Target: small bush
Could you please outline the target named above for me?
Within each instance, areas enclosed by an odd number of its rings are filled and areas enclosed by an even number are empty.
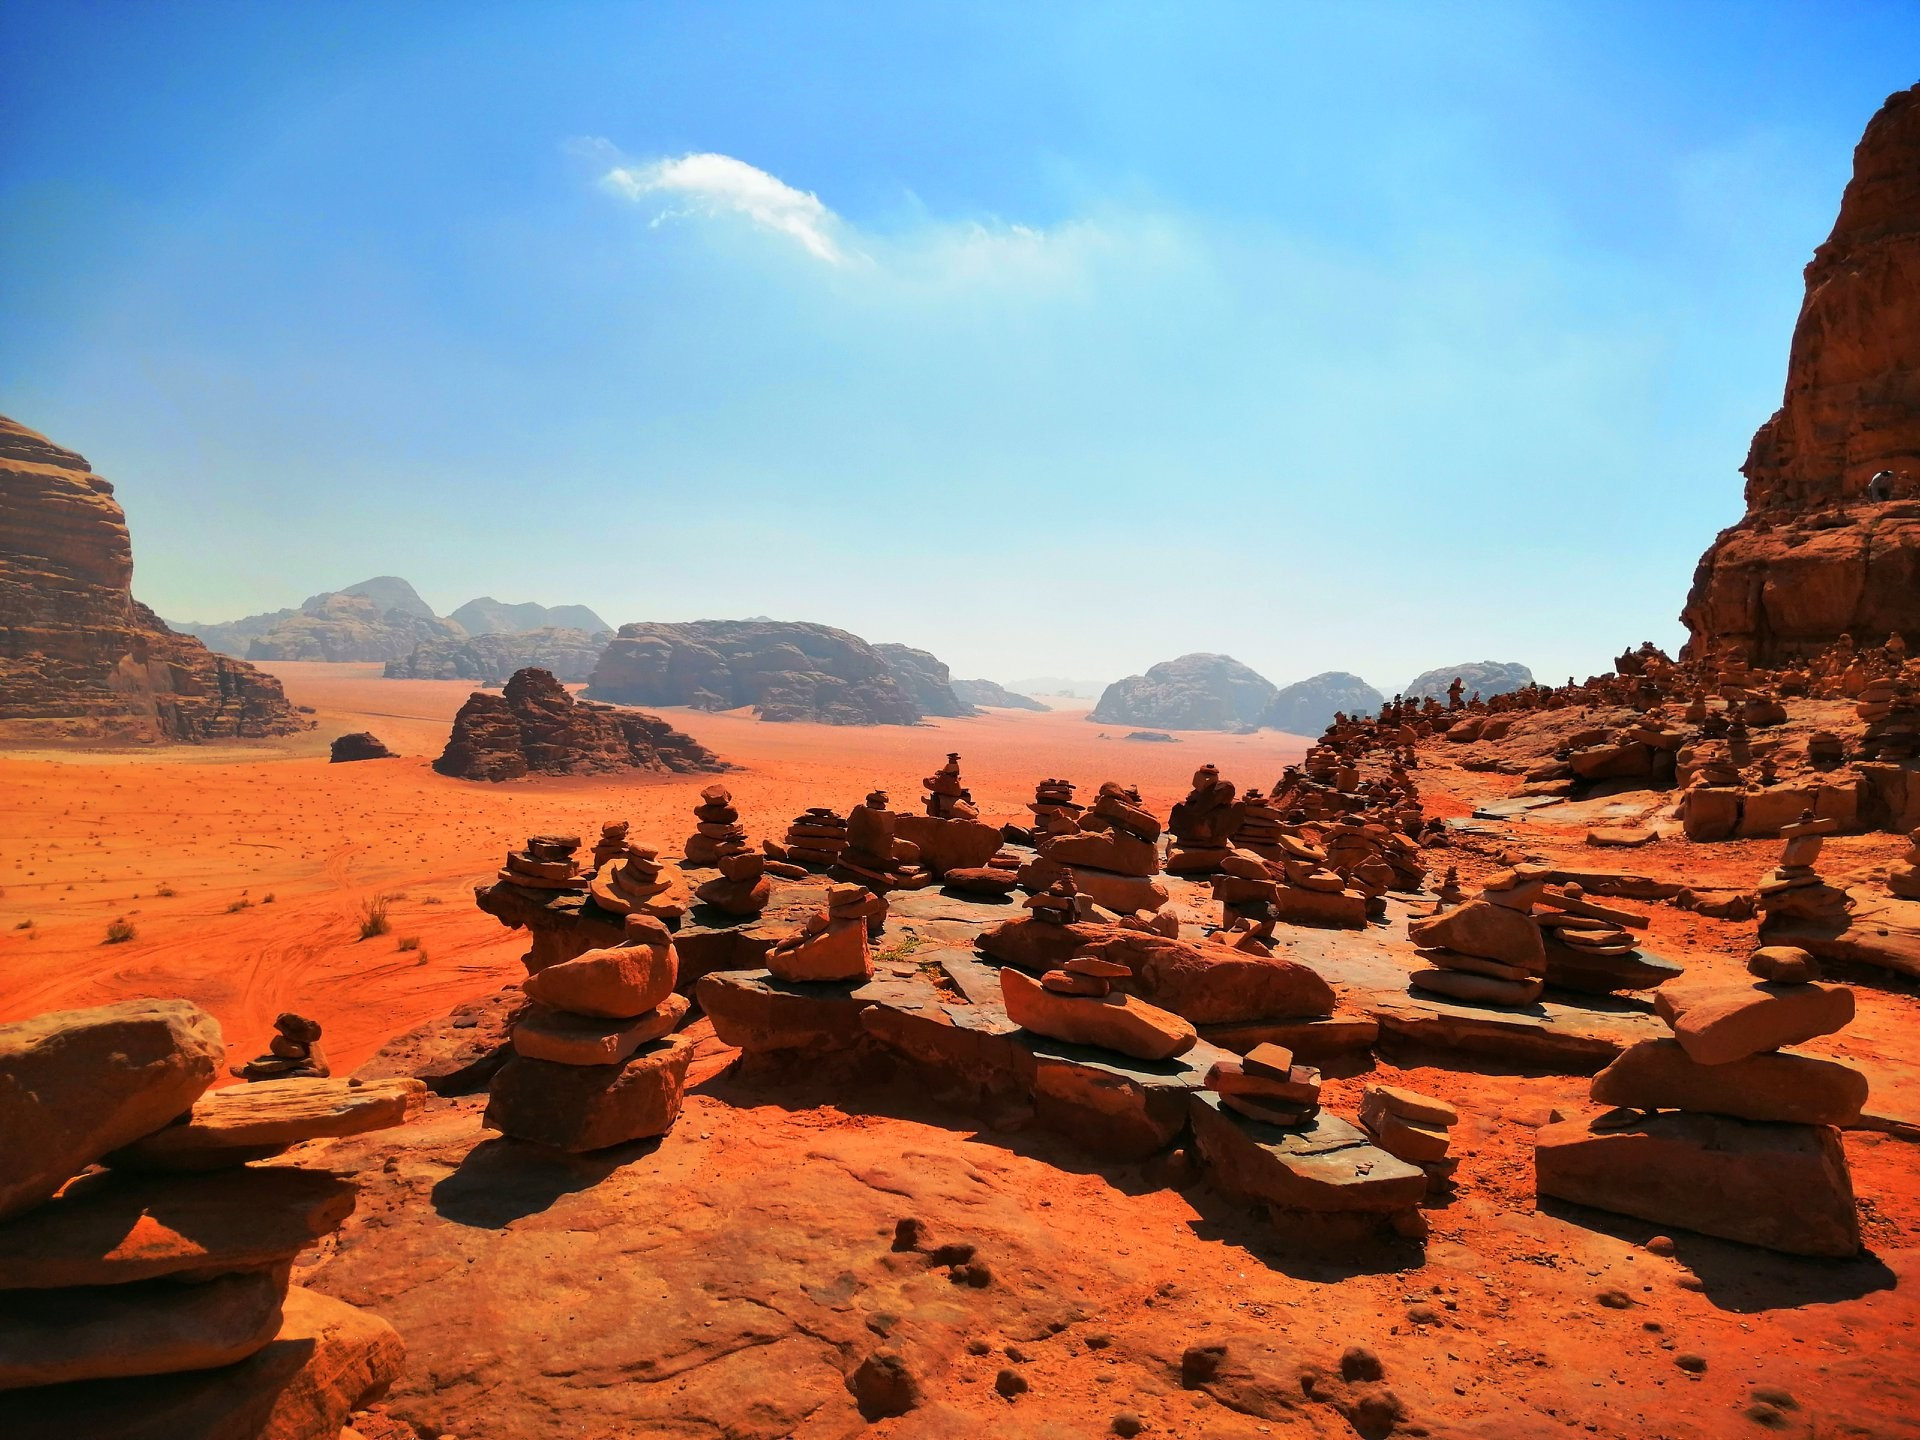
[[[440,905],[445,903],[444,898],[436,895],[429,895],[421,898],[421,903],[427,905]]]
[[[153,892],[156,898],[174,898],[178,892],[167,882],[161,882]]]
[[[262,904],[271,904],[275,902],[276,897],[274,893],[270,892],[263,896],[260,902]]]
[[[244,896],[229,903],[226,909],[229,914],[236,913],[252,906],[254,902]]]
[[[417,936],[406,936],[397,938],[396,948],[401,951],[413,951],[421,948],[421,939]]]
[[[388,912],[388,896],[380,896],[363,902],[360,907],[359,936],[362,941],[389,933],[391,927]]]
[[[31,917],[20,921],[13,927],[17,930],[28,930],[34,928],[35,922]]]
[[[114,920],[107,927],[103,944],[125,943],[134,939],[136,934],[135,927],[123,917]]]

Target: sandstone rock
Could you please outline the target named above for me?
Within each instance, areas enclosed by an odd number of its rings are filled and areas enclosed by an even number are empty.
[[[426,1085],[413,1079],[370,1080],[288,1079],[269,1084],[232,1087],[202,1096],[180,1122],[165,1126],[105,1156],[106,1164],[119,1169],[199,1171],[233,1166],[276,1154],[291,1145],[308,1139],[356,1134],[396,1126],[424,1101]]]
[[[642,1046],[675,1031],[684,1020],[691,1006],[684,995],[669,994],[657,1009],[631,1019],[610,1019],[571,1014],[539,1005],[531,1006],[512,1032],[513,1052],[526,1058],[576,1065],[613,1065],[623,1062]]]
[[[389,758],[394,758],[394,753],[371,732],[361,731],[340,736],[331,741],[329,758],[331,763],[342,763]]]
[[[464,640],[466,633],[459,624],[438,618],[407,581],[398,577],[381,576],[337,590],[310,596],[300,606],[216,624],[185,623],[179,628],[197,636],[213,649],[252,660],[350,662],[391,661],[424,642]]]
[[[683,1100],[687,1068],[693,1056],[693,1043],[684,1036],[673,1036],[643,1048],[621,1066],[578,1066],[516,1056],[503,1067],[492,1084],[484,1123],[502,1133],[571,1153],[584,1153],[666,1133],[677,1118]]]
[[[575,699],[548,671],[530,668],[516,672],[499,695],[475,691],[456,715],[449,742],[432,767],[440,773],[464,779],[498,781],[536,774],[590,774],[635,770],[656,773],[702,773],[726,768],[711,752],[655,715]]]
[[[1039,853],[1055,863],[1076,871],[1081,867],[1091,867],[1120,876],[1149,878],[1160,870],[1158,849],[1154,844],[1117,832],[1078,831],[1040,841]]]
[[[704,975],[695,987],[698,999],[717,1036],[725,1044],[752,1053],[792,1050],[813,1054],[849,1049],[864,1038],[861,1016],[870,1003],[860,995],[868,982],[864,976],[836,982],[790,982],[751,972],[723,971]]]
[[[1120,993],[1094,998],[1059,995],[1049,991],[1020,972],[1009,968],[1000,972],[1003,1001],[1010,1020],[1026,1029],[1057,1039],[1115,1050],[1122,1054],[1145,1060],[1169,1059],[1192,1047],[1199,1039],[1194,1027],[1182,1018]]]
[[[1539,1000],[1545,986],[1541,980],[1511,980],[1476,974],[1448,968],[1429,968],[1415,971],[1409,977],[1410,983],[1417,989],[1459,1000],[1504,1006],[1527,1006]]]
[[[1536,1180],[1540,1195],[1794,1254],[1842,1258],[1858,1253],[1860,1237],[1850,1177],[1838,1132],[1830,1127],[1766,1124],[1720,1116],[1667,1113],[1649,1116],[1619,1128],[1599,1129],[1590,1115],[1544,1126],[1536,1134]]]
[[[0,1219],[19,1214],[46,1200],[71,1176],[100,1157],[167,1124],[192,1106],[214,1080],[225,1054],[217,1021],[185,1000],[137,1000],[86,1010],[51,1012],[0,1028]]]
[[[781,941],[767,952],[766,965],[771,974],[781,980],[791,982],[828,982],[863,979],[873,974],[866,922],[860,918],[829,922],[824,928]]]
[[[963,717],[975,714],[974,707],[957,694],[947,665],[929,652],[900,644],[876,643],[872,648],[883,660],[892,676],[924,716]]]
[[[1190,1097],[1194,1139],[1220,1186],[1229,1193],[1290,1210],[1322,1212],[1388,1212],[1414,1208],[1427,1193],[1426,1173],[1374,1146],[1362,1130],[1322,1110],[1302,1129],[1282,1128],[1225,1112],[1219,1096],[1203,1091]]]
[[[588,606],[575,604],[548,606],[532,602],[503,603],[490,596],[482,596],[464,603],[449,614],[448,618],[474,638],[520,635],[535,635],[556,629],[569,629],[596,636],[609,637],[614,628]]]
[[[1009,708],[1044,713],[1051,712],[1051,707],[1029,696],[1011,691],[996,682],[976,679],[970,680],[955,679],[951,681],[951,688],[961,702],[974,707],[993,708]]]
[[[546,1006],[580,1015],[622,1020],[646,1014],[660,1006],[674,989],[676,974],[675,954],[671,944],[635,944],[588,951],[570,960],[545,967],[521,983],[528,996]]]
[[[1397,1086],[1377,1082],[1366,1085],[1363,1095],[1363,1103],[1376,1104],[1389,1113],[1427,1125],[1450,1128],[1458,1123],[1459,1115],[1455,1106],[1448,1102]]]
[[[1242,730],[1258,726],[1278,692],[1270,682],[1230,656],[1196,652],[1154,665],[1143,675],[1131,676],[1108,685],[1087,719],[1098,724],[1155,726],[1191,730]]]
[[[458,1006],[446,1016],[426,1022],[392,1038],[354,1072],[354,1079],[371,1080],[412,1077],[421,1080],[434,1095],[465,1095],[483,1088],[511,1053],[511,1031],[530,1001],[517,985],[480,999]]]
[[[1199,1026],[1274,1017],[1330,1014],[1336,1005],[1332,988],[1309,966],[1277,957],[1256,957],[1215,945],[1202,945],[1113,925],[1082,946],[1077,953],[1125,965],[1134,975],[1138,993],[1156,1006],[1170,1010]]]
[[[919,863],[943,878],[952,870],[984,868],[1000,849],[1003,837],[999,827],[962,819],[943,819],[922,815],[902,814],[895,817],[894,835],[917,846]]]
[[[188,1277],[270,1269],[288,1263],[317,1239],[334,1231],[355,1207],[355,1184],[326,1173],[289,1168],[246,1167],[203,1176],[150,1178],[95,1175],[80,1178],[49,1203],[0,1227],[0,1291],[118,1285],[169,1275]]]
[[[1673,1027],[1677,1041],[1694,1061],[1705,1066],[1720,1065],[1838,1031],[1851,1021],[1855,1012],[1854,996],[1848,987],[1816,983],[1784,985],[1765,981],[1751,984],[1704,981],[1665,986],[1655,995],[1655,1011]]]
[[[198,640],[174,631],[131,596],[132,553],[124,516],[109,482],[91,472],[85,459],[0,416],[0,737],[15,739],[116,739],[191,741],[284,735],[306,728],[275,680],[241,661],[212,653]]]
[[[1594,1079],[1590,1097],[1598,1104],[1648,1110],[1682,1110],[1732,1116],[1748,1120],[1848,1126],[1858,1119],[1869,1092],[1866,1076],[1848,1066],[1828,1060],[1785,1053],[1761,1053],[1724,1063],[1705,1065],[1693,1059],[1676,1039],[1645,1041],[1628,1048]]]
[[[280,1326],[289,1269],[283,1265],[272,1270],[223,1276],[199,1284],[181,1285],[163,1279],[96,1288],[17,1291],[0,1294],[0,1392],[30,1386],[207,1369],[240,1361],[268,1344]]]
[[[1483,900],[1473,900],[1455,909],[1408,923],[1408,937],[1422,948],[1444,948],[1522,968],[1540,975],[1545,966],[1545,954],[1539,928],[1528,914]]]

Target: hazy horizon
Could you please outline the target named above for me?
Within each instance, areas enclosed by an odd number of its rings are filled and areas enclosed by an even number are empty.
[[[139,597],[163,615],[208,623],[286,607],[369,574],[405,576],[440,614],[475,596],[589,606],[611,623],[772,614],[932,650],[961,678],[1132,674],[1187,651],[1229,653],[1279,684],[1338,669],[1390,690],[1431,667],[1485,657],[1583,677],[1645,638],[1672,648],[1694,559],[1741,511],[1740,460],[1779,398],[1804,265],[1831,225],[1860,131],[1887,93],[1910,84],[1920,21],[1908,5],[1483,6],[972,7],[880,16],[843,6],[125,6],[70,3],[7,6],[0,45],[31,56],[0,101],[0,411],[86,455],[128,509]]]

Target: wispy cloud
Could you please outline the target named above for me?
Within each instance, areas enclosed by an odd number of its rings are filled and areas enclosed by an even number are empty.
[[[638,165],[618,164],[603,174],[602,184],[633,201],[656,198],[666,202],[657,220],[688,214],[703,216],[739,215],[766,229],[788,236],[818,259],[839,266],[855,255],[841,240],[846,226],[817,196],[789,185],[774,175],[726,154],[703,152]]]

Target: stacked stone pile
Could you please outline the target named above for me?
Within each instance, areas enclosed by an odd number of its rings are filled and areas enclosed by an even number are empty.
[[[748,848],[747,837],[728,787],[717,783],[702,788],[701,803],[695,808],[696,830],[686,841],[684,849],[685,865],[696,868],[715,866],[724,857],[744,853]]]
[[[611,860],[631,854],[630,821],[603,822],[601,829],[601,834],[592,851],[592,868],[596,873]]]
[[[1016,1025],[1037,1034],[1071,1043],[1102,1048],[1137,1059],[1159,1062],[1183,1054],[1199,1041],[1194,1025],[1181,1017],[1111,987],[1116,975],[1071,969],[1075,957],[1068,958],[1062,969],[1045,972],[1054,978],[1053,988],[1011,967],[1000,970],[1001,997],[1009,1017]],[[1103,993],[1084,993],[1098,982],[1109,986]]]
[[[1899,898],[1911,900],[1920,900],[1920,829],[1916,829],[1908,835],[1908,848],[1900,862],[1891,868],[1888,877],[1888,888],[1893,895]]]
[[[673,1032],[688,1014],[688,1000],[674,992],[678,966],[669,930],[655,918],[636,911],[626,917],[626,941],[621,946],[589,951],[534,972],[521,985],[532,1003],[512,1029],[513,1055],[493,1079],[484,1123],[506,1135],[569,1153],[583,1153],[665,1133],[678,1117],[693,1045]]]
[[[270,1041],[267,1053],[230,1068],[231,1075],[251,1082],[297,1078],[327,1078],[332,1073],[319,1043],[322,1033],[321,1023],[292,1012],[283,1012],[276,1018],[274,1035]]]
[[[0,1432],[22,1436],[271,1435],[276,1440],[336,1440],[351,1411],[376,1399],[399,1373],[404,1351],[391,1326],[344,1303],[289,1284],[296,1257],[342,1225],[355,1206],[355,1184],[316,1167],[251,1165],[305,1140],[398,1125],[426,1093],[415,1079],[358,1083],[304,1077],[207,1093],[225,1055],[218,1022],[186,1000],[141,1000],[0,1024]]]
[[[1321,1074],[1315,1067],[1296,1064],[1291,1049],[1274,1043],[1262,1043],[1243,1056],[1214,1062],[1205,1077],[1205,1088],[1218,1094],[1222,1105],[1251,1119],[1289,1128],[1307,1125],[1317,1117],[1320,1106]]]
[[[1253,851],[1236,847],[1227,851],[1211,881],[1212,898],[1222,905],[1221,931],[1229,935],[1243,932],[1258,935],[1270,933],[1275,914],[1275,902],[1280,883],[1273,866]]]
[[[1897,671],[1894,675],[1875,677],[1861,690],[1855,713],[1866,725],[1857,748],[1861,759],[1889,761],[1912,758],[1920,749],[1920,700],[1916,700],[1911,681]]]
[[[1048,777],[1037,784],[1035,798],[1027,807],[1034,815],[1033,833],[1035,840],[1076,831],[1085,808],[1073,800],[1076,787],[1068,780]]]
[[[1643,951],[1630,931],[1646,929],[1651,919],[1647,913],[1591,899],[1579,884],[1569,883],[1562,886],[1541,885],[1534,902],[1533,917],[1541,931],[1546,960],[1544,978],[1552,986],[1595,994],[1649,990],[1682,974],[1680,967]]]
[[[853,807],[848,816],[847,842],[834,869],[835,876],[877,890],[925,888],[934,878],[920,862],[919,848],[913,843],[896,837],[898,818],[889,808],[889,797],[885,791],[871,791],[863,804]]]
[[[766,877],[768,859],[764,854],[748,850],[724,856],[717,862],[720,875],[698,887],[694,893],[697,900],[736,917],[747,917],[760,914],[770,901],[772,891],[771,882]]]
[[[883,923],[888,909],[884,898],[858,884],[835,884],[829,888],[826,904],[810,916],[801,929],[777,942],[767,955],[766,966],[775,978],[790,982],[842,982],[871,978],[870,932]]]
[[[1535,867],[1522,867],[1491,878],[1481,898],[1410,924],[1408,933],[1428,967],[1409,976],[1414,989],[1456,1000],[1497,1005],[1526,1005],[1537,1001],[1543,989],[1546,955],[1540,929],[1531,915],[1533,903],[1544,890],[1544,872]]]
[[[765,847],[773,858],[812,868],[825,868],[837,863],[847,844],[848,821],[829,807],[810,807],[791,822],[784,840],[777,853],[771,843]]]
[[[1275,830],[1269,848],[1280,882],[1272,899],[1276,918],[1289,924],[1339,928],[1359,928],[1366,924],[1369,899],[1364,892],[1351,887],[1345,877],[1330,865],[1328,852],[1299,829]]]
[[[1167,827],[1174,840],[1165,864],[1170,874],[1212,875],[1227,857],[1242,820],[1243,809],[1236,805],[1236,786],[1222,779],[1218,767],[1209,762],[1194,773],[1190,793],[1171,810]]]
[[[934,774],[923,779],[922,784],[928,793],[925,799],[925,812],[930,818],[942,819],[978,820],[978,811],[972,801],[971,792],[961,782],[959,753],[949,752],[944,765]]]
[[[1256,787],[1245,792],[1240,804],[1241,818],[1234,835],[1236,847],[1250,850],[1272,860],[1282,860],[1281,836],[1287,831],[1287,817]]]
[[[1459,1161],[1450,1154],[1450,1130],[1458,1124],[1458,1112],[1451,1103],[1388,1084],[1375,1083],[1365,1086],[1359,1117],[1361,1124],[1376,1145],[1400,1159],[1419,1167],[1428,1177],[1430,1193],[1450,1185]]]
[[[1092,919],[1096,913],[1092,898],[1076,891],[1070,878],[1061,878],[1047,888],[1030,895],[1022,904],[1032,912],[1033,919],[1046,923],[1063,926]]]
[[[1036,843],[1041,860],[1022,872],[1022,883],[1032,886],[1050,884],[1062,868],[1073,878],[1075,888],[1088,894],[1099,904],[1118,913],[1157,912],[1168,902],[1168,890],[1153,878],[1160,872],[1160,823],[1144,806],[1138,791],[1111,781],[1102,784],[1094,805],[1081,818],[1077,831],[1050,836]]]
[[[1816,819],[1804,812],[1799,821],[1780,830],[1785,843],[1779,865],[1762,877],[1758,887],[1758,905],[1762,912],[1762,932],[1771,926],[1796,923],[1843,926],[1847,923],[1849,900],[1844,890],[1825,884],[1815,868],[1826,835],[1838,828],[1835,819]]]
[[[534,835],[529,838],[524,849],[508,852],[504,869],[497,872],[497,879],[529,889],[560,891],[577,891],[586,888],[589,877],[583,873],[576,857],[581,842],[578,836],[550,835]]]
[[[671,887],[655,849],[626,841],[623,834],[619,848],[615,850],[606,839],[595,850],[596,860],[604,852],[609,857],[598,864],[588,889],[595,904],[614,915],[646,914],[664,922],[673,923],[681,917],[684,907],[665,898]]]
[[[1748,962],[1751,982],[1693,981],[1662,988],[1654,1005],[1674,1035],[1633,1044],[1593,1079],[1591,1099],[1612,1110],[1548,1126],[1538,1134],[1536,1173],[1539,1194],[1796,1254],[1844,1257],[1858,1252],[1860,1238],[1850,1173],[1837,1128],[1856,1122],[1868,1095],[1867,1080],[1852,1066],[1783,1049],[1842,1029],[1855,1015],[1852,990],[1819,982],[1817,962],[1804,950],[1776,945],[1756,950]]]

